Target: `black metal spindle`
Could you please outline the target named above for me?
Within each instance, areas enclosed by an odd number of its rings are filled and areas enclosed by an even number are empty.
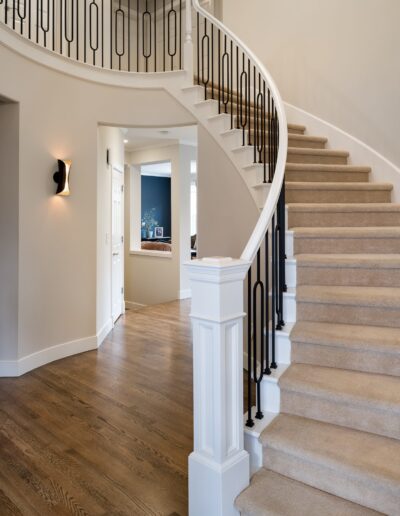
[[[264,333],[265,329],[264,324],[265,316],[264,311],[265,307],[264,298],[265,294],[264,289],[264,285],[261,279],[261,250],[259,249],[257,253],[256,262],[256,281],[253,287],[253,380],[256,385],[256,395],[257,409],[255,417],[257,419],[263,419],[263,414],[261,408],[261,383],[264,371],[263,369],[264,361]],[[257,293],[260,289],[260,322],[258,328],[258,311],[259,307],[257,303]],[[258,352],[260,349],[260,361],[261,367],[258,368]],[[258,342],[258,331],[260,340]],[[259,368],[260,372],[258,375],[258,370]]]
[[[252,380],[251,376],[252,366],[252,281],[251,266],[248,271],[247,280],[247,303],[248,307],[247,314],[247,345],[248,355],[247,366],[248,376],[247,380],[248,396],[248,413],[247,417],[246,426],[250,427],[254,427],[254,422],[252,418]]]
[[[264,245],[265,245],[264,255],[265,263],[265,329],[265,365],[264,374],[269,375],[271,374],[270,363],[270,333],[269,329],[270,309],[270,260],[269,231],[266,232]]]
[[[276,218],[276,214],[274,214],[272,218],[271,237],[272,235],[272,274],[271,297],[271,333],[272,331],[271,340],[271,363],[270,367],[273,369],[277,369],[276,356],[276,300],[277,268],[277,263],[276,265],[277,257],[276,232],[276,226],[275,222]]]
[[[199,86],[200,84],[200,17],[198,12],[197,14],[197,82]],[[164,72],[165,70],[165,62],[164,64]]]
[[[221,31],[222,30],[218,29],[218,60],[217,58],[218,64],[218,114],[222,113],[221,112]]]

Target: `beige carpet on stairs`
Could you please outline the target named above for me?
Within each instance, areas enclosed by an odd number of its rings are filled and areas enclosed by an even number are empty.
[[[375,184],[369,181],[371,169],[367,166],[347,166],[348,152],[325,150],[326,138],[310,138],[300,132],[290,134],[286,177],[289,229],[294,232],[294,250],[297,260],[297,321],[291,334],[292,364],[281,378],[281,412],[262,434],[260,439],[264,450],[264,467],[252,478],[250,486],[235,501],[243,516],[313,516],[386,514],[392,516],[400,516],[400,205],[391,203],[392,185],[384,183]]]

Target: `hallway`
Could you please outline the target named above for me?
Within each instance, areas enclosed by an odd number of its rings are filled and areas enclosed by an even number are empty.
[[[99,350],[68,358],[48,365],[17,379],[0,379],[0,514],[41,515],[136,515],[185,516],[187,512],[187,458],[192,449],[192,356],[189,315],[190,301],[169,303],[125,313]]]

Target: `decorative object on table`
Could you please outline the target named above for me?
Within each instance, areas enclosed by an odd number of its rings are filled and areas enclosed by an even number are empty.
[[[154,233],[154,229],[158,224],[158,222],[155,217],[156,210],[157,209],[153,208],[144,213],[142,220],[142,228],[144,227],[147,233],[148,238],[153,238]]]
[[[142,240],[146,238],[147,238],[147,230],[145,226],[145,224],[146,223],[142,222],[141,227],[141,238]]]
[[[164,234],[163,236],[164,230],[163,232],[163,227],[158,227],[160,226],[156,227],[155,226],[154,232],[155,230],[155,238],[163,238]]]

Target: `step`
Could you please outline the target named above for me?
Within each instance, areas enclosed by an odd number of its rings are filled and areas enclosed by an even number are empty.
[[[390,203],[393,185],[388,183],[362,183],[334,182],[330,183],[326,182],[290,182],[286,181],[286,200],[287,204],[294,203]]]
[[[289,134],[288,142],[290,147],[324,149],[327,139],[319,137],[305,135]],[[220,135],[227,141],[231,148],[239,147],[239,146],[243,145],[243,130],[235,128],[233,129],[229,129]],[[249,131],[245,130],[244,139],[245,143],[248,144],[248,132]],[[268,145],[268,133],[266,133],[267,143]]]
[[[347,164],[349,153],[344,151],[325,149],[309,149],[289,147],[288,149],[287,160],[288,163],[325,164],[336,164],[343,165]]]
[[[296,275],[297,279],[297,285],[353,286],[400,287],[400,254],[305,254],[296,256],[297,271]]]
[[[382,287],[324,286],[300,286],[296,288],[297,312],[297,321],[335,322],[346,324],[381,326],[400,328],[400,289],[396,288]]]
[[[264,449],[264,467],[313,487],[386,514],[394,516],[399,514],[400,500],[400,441],[292,415],[279,414],[260,436]]]
[[[348,153],[343,151],[336,151],[324,149],[309,149],[289,147],[288,149],[287,158],[288,163],[300,163],[343,164],[347,163]],[[254,163],[254,148],[250,145],[241,145],[231,150],[236,154],[239,155],[242,165],[245,166]],[[268,147],[266,151],[266,156],[268,156]]]
[[[294,236],[293,251],[295,255],[300,254],[366,254],[370,253],[375,254],[400,254],[400,227],[395,227],[383,226],[381,227],[312,227],[292,228]]]
[[[286,181],[323,182],[368,182],[371,171],[371,167],[359,167],[347,165],[332,165],[310,164],[303,164],[287,163],[285,176]]]
[[[351,516],[378,516],[382,514],[348,501],[273,472],[263,468],[252,477],[250,486],[239,495],[235,502],[235,506],[242,516]]]
[[[382,226],[400,226],[400,204],[386,203],[332,203],[328,204],[314,203],[297,203],[293,204],[288,204],[288,227],[347,227]]]
[[[288,133],[291,134],[304,134],[307,128],[303,125],[288,123]],[[234,127],[239,128],[243,128],[240,122],[240,118],[236,116],[234,116]],[[251,133],[255,132],[254,131],[254,117],[249,117],[248,121],[251,127]],[[244,125],[245,129],[248,125],[248,123],[245,123]]]
[[[327,367],[348,369],[396,376],[400,376],[400,331],[396,328],[391,328],[301,321],[296,323],[290,333],[291,345],[291,356],[293,362]]]
[[[281,391],[281,412],[292,414],[368,432],[400,440],[400,377],[362,372],[297,363],[290,366],[280,379],[279,384]]]

